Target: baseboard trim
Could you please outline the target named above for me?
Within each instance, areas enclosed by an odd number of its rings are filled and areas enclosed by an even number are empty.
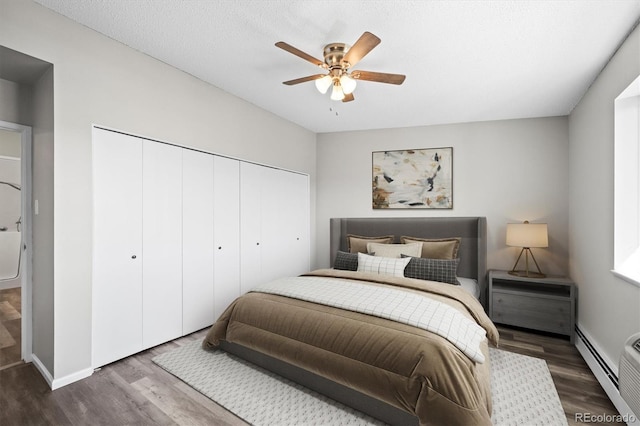
[[[32,361],[31,361],[44,378],[51,390],[54,390],[83,379],[92,375],[94,370],[91,368],[85,369],[66,376],[61,378],[54,379],[49,371],[39,359],[36,354],[32,354]]]
[[[53,377],[46,367],[44,365],[40,359],[34,354],[31,355],[32,360],[31,361],[44,378],[45,380],[48,384],[51,389],[52,387],[53,381]]]
[[[54,390],[70,384],[88,377],[92,375],[94,370],[91,368],[87,368],[63,377],[61,378],[54,379],[50,389]]]
[[[624,400],[620,395],[618,388],[618,369],[612,362],[602,355],[594,343],[592,338],[577,325],[575,328],[576,334],[575,345],[581,355],[604,390],[607,395],[623,418],[629,426],[640,426],[640,419],[637,418]],[[597,416],[600,413],[590,413]]]

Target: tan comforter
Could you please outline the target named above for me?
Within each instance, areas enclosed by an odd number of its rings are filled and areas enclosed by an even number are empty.
[[[397,278],[328,269],[315,271],[306,275],[325,276],[369,282],[373,285],[390,285],[414,292],[427,292],[433,298],[456,308],[475,321],[487,331],[487,338],[481,348],[486,360],[482,365],[472,361],[444,338],[425,330],[385,319],[286,297],[254,292],[247,293],[232,303],[208,332],[203,344],[204,348],[214,348],[223,340],[241,345],[305,369],[397,407],[417,416],[421,425],[490,425],[491,409],[490,366],[488,351],[488,340],[497,346],[499,334],[477,300],[458,286],[405,278]]]

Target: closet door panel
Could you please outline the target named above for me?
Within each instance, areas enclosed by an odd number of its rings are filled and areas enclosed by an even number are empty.
[[[308,176],[264,166],[243,163],[241,167],[241,212],[242,256],[241,263],[242,291],[245,292],[255,285],[286,276],[298,275],[309,270],[309,199]],[[254,242],[256,234],[260,234],[259,246]]]
[[[287,237],[289,243],[287,246],[289,250],[287,256],[291,259],[288,272],[291,275],[298,275],[309,271],[310,265],[310,202],[309,179],[307,175],[293,173],[289,173],[287,180],[287,196],[285,202],[287,206],[286,211],[289,213],[288,218],[290,225]]]
[[[93,314],[92,364],[94,368],[107,364],[142,350],[142,139],[100,129],[93,129],[93,265],[92,304]]]
[[[270,190],[264,204],[270,206],[265,213],[263,226],[270,228],[269,235],[264,238],[269,240],[271,249],[267,255],[269,259],[264,262],[270,265],[268,273],[271,279],[286,276],[294,276],[309,271],[309,199],[308,176],[288,171],[273,169],[269,180]]]
[[[263,248],[263,282],[269,281],[286,276],[288,259],[284,255],[286,251],[285,248],[286,235],[290,224],[287,220],[288,215],[287,207],[283,202],[285,198],[283,185],[285,181],[284,174],[287,172],[277,169],[264,167],[262,194],[262,220],[264,247]]]
[[[183,335],[199,330],[212,324],[214,320],[214,227],[213,219],[214,209],[214,155],[188,150],[183,150],[183,250],[182,254],[183,268]]]
[[[214,315],[216,319],[240,293],[240,196],[239,192],[240,182],[240,165],[239,161],[218,156],[214,156],[214,249],[215,253],[214,268]]]
[[[250,163],[242,162],[240,166],[240,204],[241,260],[240,274],[241,278],[241,293],[245,293],[258,284],[262,282],[262,264],[261,251],[265,243],[262,237],[262,225],[261,221],[263,205],[262,194],[263,177],[265,167]]]
[[[174,146],[145,140],[143,144],[143,277],[143,348],[148,348],[180,336],[182,331],[182,149]]]

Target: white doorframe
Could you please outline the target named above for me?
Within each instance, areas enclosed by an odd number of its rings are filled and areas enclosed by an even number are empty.
[[[32,127],[0,120],[0,129],[18,132],[21,136],[21,192],[22,214],[22,239],[21,248],[23,252],[23,270],[21,276],[21,322],[22,360],[28,363],[32,361],[32,237]]]

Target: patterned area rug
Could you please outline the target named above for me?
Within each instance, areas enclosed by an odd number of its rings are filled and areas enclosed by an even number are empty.
[[[201,341],[194,341],[182,347],[155,357],[153,361],[200,392],[251,424],[257,426],[295,425],[382,425],[379,421],[292,382],[221,351],[208,352],[201,348]],[[493,413],[492,418],[494,425],[567,425],[567,421],[545,360],[512,353],[491,348]]]

